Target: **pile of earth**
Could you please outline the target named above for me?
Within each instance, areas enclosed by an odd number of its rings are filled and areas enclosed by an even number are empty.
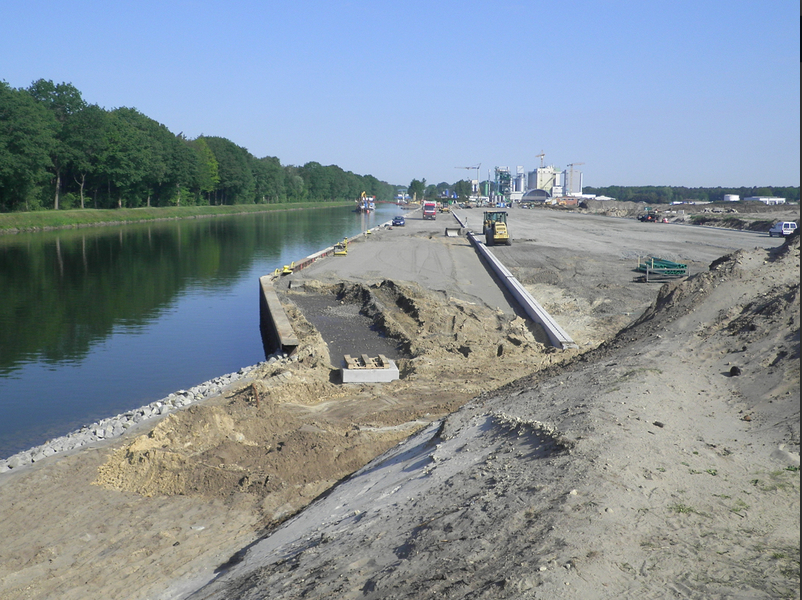
[[[151,431],[119,447],[99,469],[95,485],[148,496],[195,495],[219,499],[240,507],[251,506],[261,513],[264,528],[269,528],[297,511],[335,483],[422,427],[451,412],[481,392],[509,383],[522,373],[571,358],[572,352],[558,352],[539,343],[525,320],[412,285],[387,280],[372,286],[345,283],[329,286],[308,281],[301,290],[287,291],[284,306],[301,344],[293,360],[264,365],[223,396],[168,416]],[[394,340],[403,351],[397,361],[402,378],[391,383],[341,385],[326,342],[292,301],[301,303],[311,297],[323,298],[329,307],[351,306],[385,337]]]
[[[777,250],[738,251],[713,262],[708,271],[662,287],[651,308],[612,339],[564,364],[550,366],[479,396],[451,415],[375,460],[274,533],[249,548],[240,563],[190,597],[199,600],[338,598],[396,599],[493,598],[799,598],[799,408],[800,378],[799,235],[795,235]]]

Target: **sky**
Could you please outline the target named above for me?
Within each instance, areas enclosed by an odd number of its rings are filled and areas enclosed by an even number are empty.
[[[227,0],[103,0],[0,0],[0,80],[21,89],[40,79],[73,84],[88,102],[105,108],[132,107],[188,138],[207,135],[226,137],[257,157],[274,156],[284,165],[319,162],[402,186],[424,178],[428,184],[475,178],[477,164],[482,180],[497,167],[529,171],[543,164],[583,171],[585,186],[631,185],[720,186],[800,186],[800,6],[787,0],[562,1],[520,0],[415,0],[388,2],[380,0]]]

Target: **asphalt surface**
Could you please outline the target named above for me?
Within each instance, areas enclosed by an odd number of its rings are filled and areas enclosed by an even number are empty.
[[[635,219],[590,215],[559,209],[508,209],[508,224],[513,241],[511,246],[496,246],[491,250],[541,304],[550,285],[602,309],[625,315],[640,311],[654,299],[659,284],[636,284],[640,274],[636,270],[639,257],[654,256],[687,264],[690,274],[705,271],[715,259],[739,249],[770,248],[780,246],[784,240],[762,233],[678,224],[643,223]],[[328,283],[355,281],[371,284],[386,279],[415,282],[430,290],[441,290],[449,296],[497,308],[506,314],[524,315],[480,258],[465,236],[447,237],[444,229],[458,225],[453,215],[440,213],[436,220],[423,220],[420,211],[407,211],[405,227],[383,227],[351,243],[347,256],[328,257],[282,280],[283,285],[298,285],[310,279]],[[470,230],[481,232],[482,209],[456,210]]]
[[[407,223],[404,227],[382,228],[350,243],[347,256],[328,257],[282,280],[283,284],[299,285],[310,278],[326,283],[336,283],[342,281],[353,281],[371,284],[387,279],[414,282],[429,290],[440,290],[453,297],[497,308],[510,315],[518,311],[516,304],[500,287],[490,271],[482,264],[466,237],[445,237],[445,227],[459,226],[451,214],[440,214],[436,220],[423,220],[419,210],[404,215]]]

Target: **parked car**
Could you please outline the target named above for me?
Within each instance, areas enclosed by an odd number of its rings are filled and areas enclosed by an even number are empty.
[[[778,236],[787,236],[792,234],[797,228],[797,223],[793,222],[778,222],[770,228],[768,233],[770,237]]]
[[[405,226],[405,218],[402,216],[397,216],[392,219],[392,226]]]

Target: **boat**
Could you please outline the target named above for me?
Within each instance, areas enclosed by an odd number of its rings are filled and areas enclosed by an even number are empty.
[[[360,199],[356,201],[357,205],[356,212],[361,213],[367,213],[375,211],[375,197],[368,197],[365,192],[362,192]]]

